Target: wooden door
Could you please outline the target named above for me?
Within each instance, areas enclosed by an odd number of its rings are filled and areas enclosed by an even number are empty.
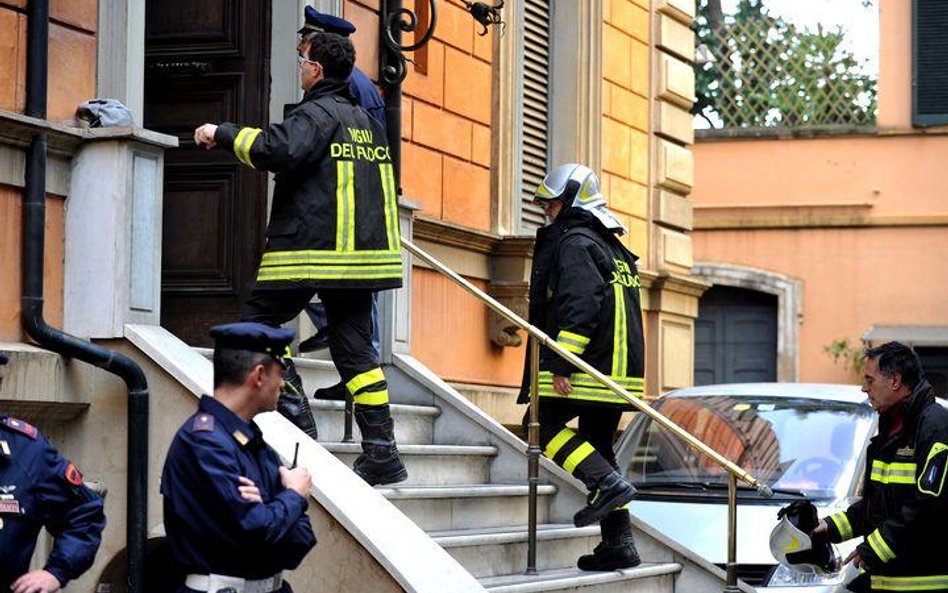
[[[147,0],[144,127],[177,136],[181,145],[165,155],[162,257],[162,325],[193,346],[209,344],[208,330],[212,325],[238,320],[241,304],[250,290],[263,244],[266,219],[267,175],[242,167],[227,151],[198,149],[193,142],[193,129],[204,122],[230,121],[262,128],[267,123],[269,86],[270,0]]]
[[[695,323],[695,386],[719,383],[776,381],[777,331],[777,296],[746,289],[723,286],[714,286],[703,294],[699,302],[699,315]]]

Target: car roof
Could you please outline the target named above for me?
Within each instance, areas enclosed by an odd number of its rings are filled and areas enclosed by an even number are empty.
[[[767,397],[816,399],[861,404],[867,404],[868,399],[859,386],[838,384],[796,383],[744,383],[708,385],[685,388],[666,393],[663,397],[687,397],[717,395],[735,397]]]

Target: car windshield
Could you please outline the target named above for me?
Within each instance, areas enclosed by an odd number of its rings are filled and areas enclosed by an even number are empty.
[[[774,488],[801,492],[812,498],[840,498],[847,495],[874,420],[874,412],[866,405],[802,398],[787,398],[714,395],[695,397],[667,397],[657,401],[654,407],[675,422],[758,479]],[[706,456],[697,453],[678,438],[643,416],[630,426],[629,436],[620,449],[619,459],[633,483],[648,486],[728,483],[726,471]]]

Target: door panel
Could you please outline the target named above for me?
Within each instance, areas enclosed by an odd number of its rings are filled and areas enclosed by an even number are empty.
[[[695,323],[695,385],[702,385],[718,383],[776,381],[777,298],[772,295],[744,289],[721,286],[714,286],[703,295],[699,303],[699,316]]]
[[[241,306],[251,287],[264,239],[267,188],[266,175],[243,167],[227,151],[198,149],[193,142],[193,129],[204,122],[230,121],[260,127],[265,126],[268,112],[270,2],[255,0],[149,0],[146,5],[145,127],[179,137],[180,147],[166,152],[164,178],[162,293],[162,325],[192,345],[209,345],[207,331],[211,325],[238,320]]]

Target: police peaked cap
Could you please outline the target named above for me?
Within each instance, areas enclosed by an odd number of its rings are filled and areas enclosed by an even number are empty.
[[[353,24],[342,18],[329,14],[317,12],[312,6],[306,6],[305,11],[305,24],[297,33],[301,33],[314,30],[337,34],[346,37],[355,32],[356,28]]]
[[[281,363],[285,352],[295,336],[294,330],[287,328],[276,328],[264,324],[251,322],[239,322],[212,327],[210,334],[215,341],[215,348],[223,349],[241,350],[269,354]]]

